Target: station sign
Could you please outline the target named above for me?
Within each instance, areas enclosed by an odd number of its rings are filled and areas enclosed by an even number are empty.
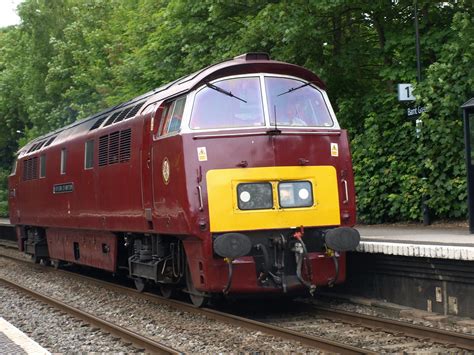
[[[413,94],[413,86],[412,84],[402,83],[403,84],[398,84],[398,100],[401,101],[415,101],[416,99],[414,95]]]
[[[424,112],[426,111],[426,107],[417,105],[419,106],[411,107],[412,108],[408,107],[407,110],[407,117],[416,117],[420,115]]]

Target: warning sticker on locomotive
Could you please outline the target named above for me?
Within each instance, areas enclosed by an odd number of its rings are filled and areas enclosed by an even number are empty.
[[[331,143],[331,156],[336,157],[338,157],[339,156],[338,143]]]
[[[206,147],[198,147],[197,149],[198,157],[198,161],[206,161],[208,160],[207,156],[207,152]]]
[[[170,173],[170,166],[168,158],[165,157],[162,163],[162,175],[164,183],[167,184],[169,183]]]

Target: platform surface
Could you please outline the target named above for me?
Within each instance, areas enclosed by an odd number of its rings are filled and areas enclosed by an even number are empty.
[[[7,218],[0,218],[0,225],[11,225],[11,223],[9,219]]]
[[[50,352],[45,349],[18,329],[8,322],[1,317],[0,318],[0,354],[15,354],[21,355],[26,354],[51,355]]]
[[[357,250],[360,252],[371,253],[380,253],[392,255],[412,256],[459,260],[470,260],[474,261],[474,234],[470,234],[468,227],[458,226],[434,226],[410,225],[406,226],[402,225],[360,225],[355,228],[359,230],[361,237],[361,242]]]

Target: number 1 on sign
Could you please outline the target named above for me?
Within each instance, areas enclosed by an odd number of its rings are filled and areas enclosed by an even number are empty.
[[[416,98],[413,95],[413,86],[410,84],[398,84],[398,100],[401,101],[415,101]]]

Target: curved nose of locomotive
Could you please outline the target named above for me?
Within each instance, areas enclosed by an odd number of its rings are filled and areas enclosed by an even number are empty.
[[[360,233],[356,229],[348,227],[338,227],[333,229],[327,230],[325,234],[325,242],[327,246],[331,249],[339,252],[355,250],[360,242]]]

